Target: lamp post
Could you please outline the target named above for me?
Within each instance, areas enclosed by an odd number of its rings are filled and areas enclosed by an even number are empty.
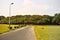
[[[10,27],[10,22],[11,10],[11,5],[15,4],[13,3],[12,2],[9,6],[9,29]]]

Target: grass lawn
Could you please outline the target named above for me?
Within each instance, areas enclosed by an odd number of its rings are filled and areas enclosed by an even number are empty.
[[[12,30],[9,30],[8,26],[9,28],[9,25],[5,24],[0,24],[0,34],[10,31]],[[16,29],[13,27],[17,25],[11,25],[12,29]]]
[[[52,25],[48,26],[50,25],[46,26],[42,25],[43,26],[34,26],[34,29],[37,40],[60,40],[60,26],[50,26]]]
[[[5,24],[0,24],[0,34],[5,32],[9,31],[8,26]]]

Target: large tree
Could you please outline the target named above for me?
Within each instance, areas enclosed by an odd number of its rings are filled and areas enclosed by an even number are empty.
[[[56,15],[54,16],[52,21],[54,25],[55,24],[60,24],[60,13],[56,13],[58,14],[54,14]]]

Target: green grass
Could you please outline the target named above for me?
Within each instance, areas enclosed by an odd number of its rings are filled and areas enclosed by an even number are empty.
[[[5,24],[0,24],[0,34],[3,33],[4,33],[8,31],[9,31],[8,26]]]
[[[12,29],[10,30],[9,29],[9,25],[5,24],[0,24],[0,34],[7,32],[13,30],[15,30],[14,26],[17,26],[15,25],[11,25]]]
[[[60,26],[51,26],[53,25],[49,26],[50,25],[46,26],[42,25],[44,26],[34,26],[34,29],[37,40],[60,40]]]

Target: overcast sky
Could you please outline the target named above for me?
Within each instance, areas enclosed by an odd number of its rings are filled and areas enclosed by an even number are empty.
[[[0,0],[0,15],[7,16],[9,16],[9,7],[10,3],[14,2],[13,3],[15,4],[11,5],[11,16],[14,15],[54,15],[56,13],[60,13],[60,0]]]

